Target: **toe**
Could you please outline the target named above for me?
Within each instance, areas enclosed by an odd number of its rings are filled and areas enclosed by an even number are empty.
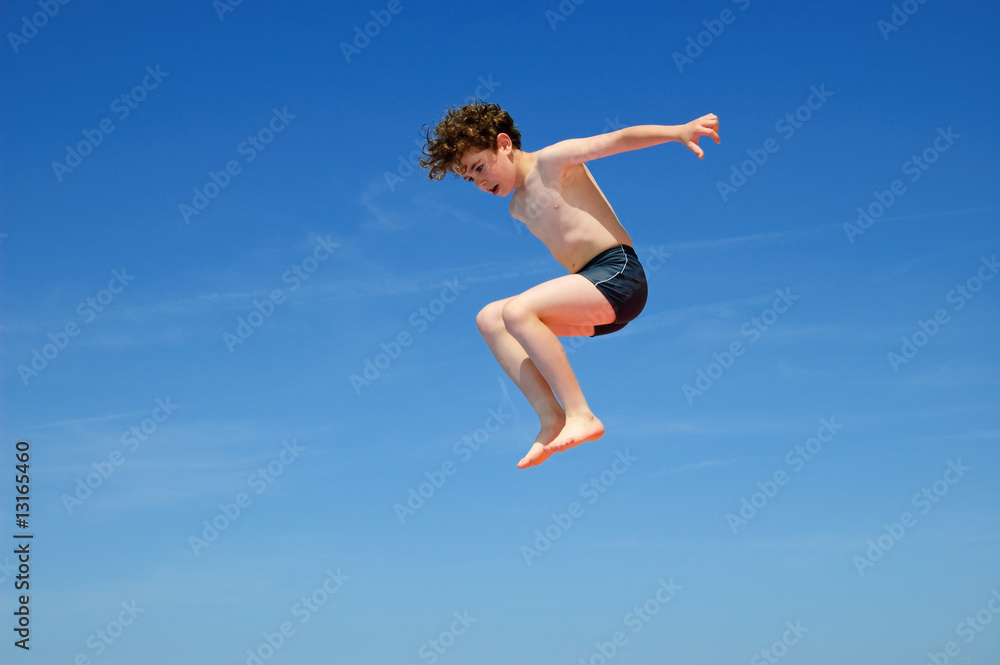
[[[556,450],[550,445],[544,445],[535,443],[521,461],[517,463],[518,468],[523,469],[539,465],[551,456]]]
[[[541,449],[541,445],[537,443],[534,443],[528,452],[517,465],[521,469],[527,468],[537,463],[536,460]]]
[[[566,450],[574,445],[574,437],[571,435],[562,435],[553,442],[552,447],[553,451],[561,452]]]

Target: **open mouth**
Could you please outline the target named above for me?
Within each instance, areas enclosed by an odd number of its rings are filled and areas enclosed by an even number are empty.
[[[491,189],[491,193],[495,194],[494,195],[498,194],[500,185],[498,184]]]

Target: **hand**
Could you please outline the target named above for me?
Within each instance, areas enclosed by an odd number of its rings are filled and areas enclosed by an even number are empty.
[[[702,159],[704,154],[702,149],[698,145],[698,140],[703,136],[709,136],[713,138],[717,144],[721,143],[718,133],[719,121],[717,116],[713,114],[707,114],[682,126],[680,141],[697,155],[699,159]]]

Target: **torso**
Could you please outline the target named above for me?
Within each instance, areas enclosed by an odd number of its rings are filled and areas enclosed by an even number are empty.
[[[543,150],[534,154],[535,162],[525,177],[523,185],[514,192],[510,205],[510,214],[525,224],[528,229],[546,245],[556,260],[571,273],[577,272],[592,258],[606,249],[621,244],[632,245],[631,240],[607,200],[584,164],[575,164],[562,169],[560,173],[546,169]]]

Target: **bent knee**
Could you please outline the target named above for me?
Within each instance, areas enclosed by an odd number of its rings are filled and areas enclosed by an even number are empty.
[[[477,314],[476,320],[477,326],[481,334],[485,337],[489,337],[504,330],[503,312],[504,304],[501,300],[487,305]]]
[[[536,313],[524,305],[519,298],[515,297],[504,303],[502,310],[502,317],[505,328],[509,330],[515,329],[525,322],[533,318],[537,318]]]

